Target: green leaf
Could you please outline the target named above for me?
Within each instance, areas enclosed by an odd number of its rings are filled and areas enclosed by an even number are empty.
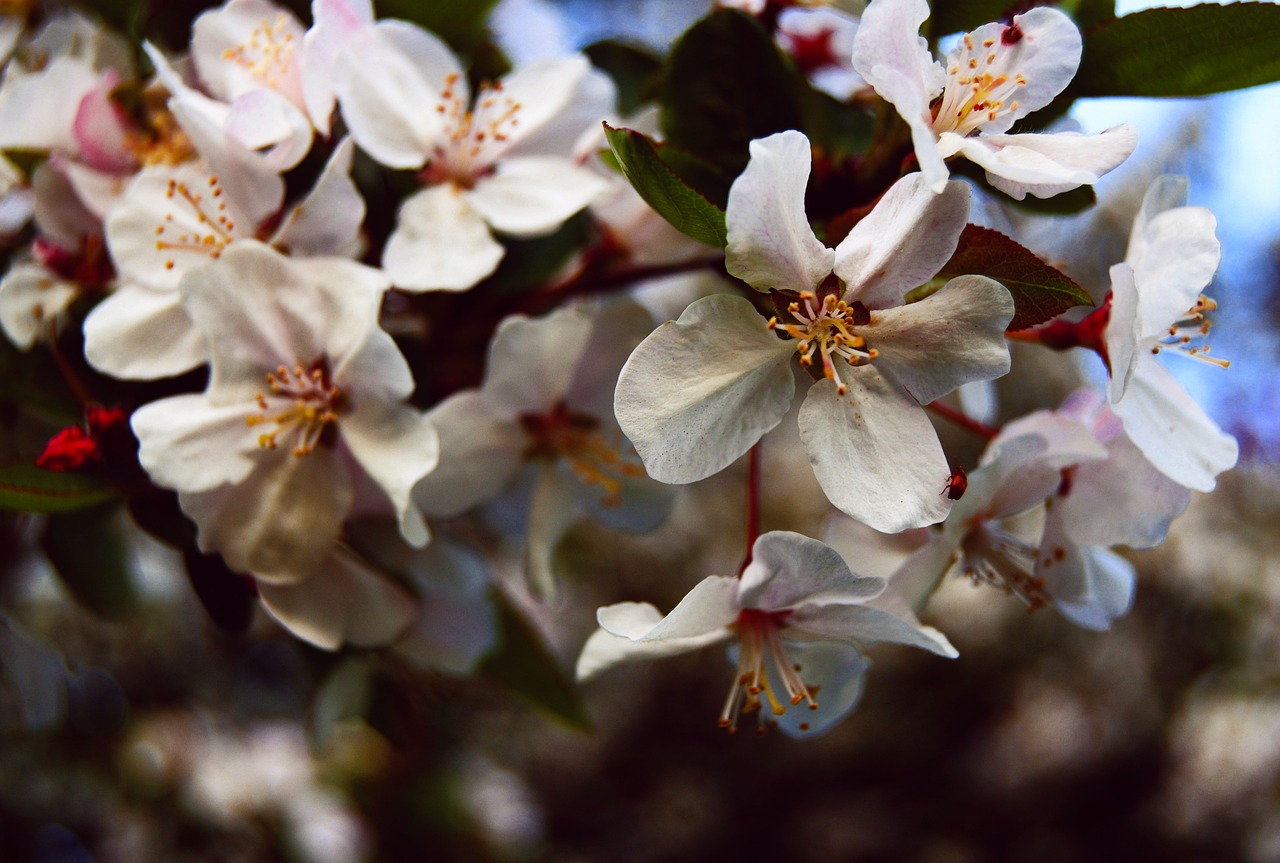
[[[947,279],[966,274],[982,275],[997,280],[1009,290],[1015,302],[1015,315],[1006,330],[1014,332],[1046,322],[1070,308],[1081,305],[1093,305],[1091,298],[1074,280],[1044,262],[1032,252],[998,231],[968,224],[963,231],[956,251],[939,273],[940,277]]]
[[[654,99],[657,93],[661,75],[661,60],[642,47],[614,40],[604,40],[589,45],[582,50],[594,65],[608,74],[613,80],[618,90],[618,109],[624,116],[634,114],[640,107]]]
[[[460,51],[469,51],[481,42],[489,15],[497,4],[497,0],[433,0],[426,2],[419,0],[376,0],[377,19],[397,18],[411,21],[430,31]]]
[[[40,545],[61,579],[76,599],[97,613],[114,618],[128,616],[138,605],[138,594],[133,580],[130,551],[123,535],[123,525],[118,507],[102,506],[77,512],[50,516]]]
[[[590,721],[576,686],[534,628],[505,598],[499,595],[494,599],[499,615],[499,646],[480,665],[479,672],[482,677],[502,685],[532,707],[576,730],[589,730]]]
[[[1087,31],[1101,23],[1115,17],[1115,0],[1065,0],[1057,7],[1072,16],[1082,31]]]
[[[1104,22],[1086,34],[1080,69],[1070,88],[1071,96],[1198,96],[1280,81],[1280,4],[1247,2],[1222,5],[1205,4],[1186,8],[1153,8]]]
[[[46,514],[68,513],[102,505],[116,497],[116,491],[100,477],[91,474],[43,470],[32,464],[0,465],[0,508]]]
[[[671,52],[661,85],[662,127],[666,141],[717,165],[730,176],[737,176],[747,164],[749,141],[783,130],[799,128],[802,120],[797,104],[798,87],[803,85],[770,37],[753,18],[735,10],[719,9],[696,23],[678,41]]]
[[[645,201],[657,212],[684,234],[712,246],[723,248],[728,239],[724,212],[684,180],[667,159],[673,159],[687,173],[695,173],[700,166],[694,157],[656,143],[640,133],[627,129],[615,129],[605,124],[605,134],[613,153],[624,175]],[[713,176],[714,169],[704,165],[707,176]]]
[[[932,40],[936,41],[938,37],[963,31],[969,31],[984,24],[1001,20],[1015,4],[1009,0],[933,0],[931,14],[925,25]]]

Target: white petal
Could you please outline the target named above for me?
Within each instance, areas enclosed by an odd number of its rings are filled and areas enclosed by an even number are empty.
[[[1094,630],[1107,630],[1113,620],[1126,614],[1131,607],[1135,584],[1135,574],[1132,564],[1114,552],[1102,547],[1079,547],[1067,542],[1062,558],[1055,558],[1051,567],[1037,567],[1037,575],[1044,578],[1055,605],[1062,614],[1077,625]]]
[[[73,135],[75,120],[82,99],[95,89],[100,76],[88,62],[74,57],[59,57],[42,70],[21,76],[10,75],[0,92],[0,149],[75,152],[79,149]]]
[[[258,464],[264,453],[257,445],[257,433],[245,421],[258,407],[254,403],[214,406],[202,395],[193,394],[160,399],[138,408],[131,417],[131,425],[139,441],[139,460],[156,484],[182,491],[201,492],[243,481]]]
[[[762,291],[772,289],[799,291],[814,290],[830,275],[835,254],[818,240],[809,224],[805,209],[805,192],[811,168],[811,154],[808,139],[799,131],[786,131],[750,142],[750,162],[731,187],[726,212],[728,243],[726,250],[726,267],[731,274]]]
[[[1103,337],[1110,376],[1107,391],[1110,402],[1114,404],[1123,397],[1141,359],[1140,338],[1140,298],[1133,270],[1126,262],[1112,265],[1109,271],[1111,286],[1111,306]]]
[[[1009,372],[1010,358],[1003,332],[1014,314],[1013,298],[1001,284],[983,276],[961,276],[950,281],[942,289],[920,302],[872,313],[871,327],[865,329],[872,346],[881,353],[875,364],[904,386],[919,403],[926,404],[968,382],[997,378]]]
[[[581,486],[551,464],[538,465],[532,498],[529,504],[525,554],[526,573],[531,586],[537,595],[549,599],[557,596],[557,577],[554,565],[555,552],[568,530],[585,516],[585,510],[579,493]]]
[[[418,605],[406,589],[371,571],[360,562],[336,549],[311,577],[294,584],[258,583],[259,595],[264,608],[283,626],[299,638],[323,649],[336,650],[344,644],[365,647],[388,644],[406,630],[413,621]]]
[[[861,578],[851,573],[843,558],[833,549],[820,541],[790,531],[771,531],[760,536],[753,545],[751,562],[741,575],[738,600],[742,607],[770,611],[786,610],[806,602],[823,601],[820,595],[831,594],[828,600],[838,602],[872,598],[884,590],[884,581],[874,578]]]
[[[244,94],[231,103],[223,128],[227,136],[251,152],[264,150],[262,162],[280,173],[292,169],[308,154],[313,138],[313,129],[307,115],[296,105],[274,90],[258,89]]]
[[[814,473],[831,503],[848,515],[882,532],[893,533],[942,521],[950,510],[950,501],[941,492],[951,471],[933,428],[922,407],[900,386],[888,381],[870,366],[840,372],[848,388],[846,395],[838,396],[834,382],[822,379],[811,387],[799,414],[799,429]]]
[[[1137,142],[1136,130],[1130,125],[1120,125],[1093,136],[1072,132],[987,135],[963,138],[952,133],[943,133],[939,145],[944,156],[959,154],[986,169],[988,182],[1018,201],[1029,193],[1037,197],[1046,198],[1083,185],[1092,185],[1131,154]]]
[[[1152,357],[1142,356],[1124,397],[1111,407],[1123,419],[1125,431],[1147,458],[1163,473],[1180,484],[1199,491],[1211,491],[1215,487],[1217,474],[1236,465],[1239,446],[1234,438],[1220,429],[1169,372]]]
[[[306,198],[291,210],[272,240],[272,245],[298,256],[338,255],[357,258],[363,250],[364,244],[361,229],[366,213],[366,205],[350,175],[354,156],[354,143],[346,137],[335,148],[322,174]]]
[[[789,361],[793,348],[772,334],[749,301],[732,295],[716,295],[693,302],[677,321],[663,324],[636,349],[620,374],[614,406],[620,427],[637,449],[650,476],[665,483],[686,483],[702,479],[724,469],[779,423],[788,410],[795,389]]]
[[[285,9],[265,0],[230,0],[221,7],[201,13],[192,24],[191,59],[203,84],[219,99],[229,102],[249,92],[269,87],[302,107],[300,69],[294,52],[301,48],[304,30],[295,17]]]
[[[504,160],[495,166],[495,173],[479,179],[471,190],[463,193],[469,203],[491,227],[501,232],[520,237],[536,236],[550,232],[607,190],[607,182],[589,170],[578,166],[566,159],[549,156],[531,156]]]
[[[827,639],[835,639],[863,646],[881,642],[888,642],[917,647],[938,655],[950,658],[958,657],[958,652],[942,634],[935,629],[921,626],[877,608],[864,605],[841,604],[801,608],[785,621],[792,638],[815,636]]]
[[[437,467],[420,481],[414,491],[414,499],[424,512],[432,516],[454,517],[492,498],[511,482],[522,463],[521,454],[528,441],[513,417],[500,411],[481,393],[467,391],[454,394],[427,414],[439,435],[440,460]]]
[[[927,0],[877,0],[864,10],[855,35],[852,59],[853,68],[913,126],[927,121],[929,104],[942,89],[945,79],[945,70],[930,55],[927,41],[919,35],[920,26],[930,15]]]
[[[592,68],[585,57],[580,55],[560,59],[540,61],[520,67],[502,80],[502,95],[519,106],[515,115],[517,122],[508,137],[510,147],[518,147],[525,138],[539,132],[551,122],[561,122],[563,112],[573,107],[580,88]],[[584,123],[574,134],[579,134],[587,128]],[[592,119],[597,122],[604,117],[602,113]],[[563,157],[568,155],[568,150],[560,152]]]
[[[374,15],[371,0],[313,0],[312,9],[313,25],[304,36],[301,63],[304,100],[313,124],[323,135],[328,136],[331,128],[331,118],[335,104],[332,76],[334,63],[338,53],[361,31],[373,25]]]
[[[900,305],[906,293],[932,278],[954,253],[960,234],[968,220],[970,197],[969,187],[961,181],[948,181],[936,195],[921,174],[910,174],[896,182],[835,249],[835,272],[846,284],[845,299],[850,302],[858,300],[871,309]]]
[[[909,610],[917,614],[924,610],[930,599],[955,561],[957,547],[963,535],[963,531],[949,531],[943,534],[935,536],[925,545],[915,551],[889,579],[886,596],[891,593],[899,596]]]
[[[519,413],[547,413],[564,400],[580,366],[596,359],[585,353],[592,336],[592,316],[585,306],[571,304],[536,320],[520,315],[510,315],[501,322],[490,346],[484,391],[490,403],[512,416]]]
[[[1148,246],[1147,231],[1151,221],[1166,211],[1187,206],[1189,187],[1189,180],[1186,176],[1161,175],[1152,182],[1144,195],[1142,205],[1135,216],[1124,261],[1132,263],[1142,259]]]
[[[1140,249],[1134,249],[1135,242],[1130,243],[1132,257],[1126,257],[1126,262],[1132,266],[1139,297],[1138,316],[1140,337],[1163,337],[1170,326],[1195,305],[1201,292],[1208,286],[1220,262],[1221,246],[1215,234],[1216,220],[1209,210],[1199,207],[1180,207],[1158,214],[1145,225]]]
[[[85,349],[86,358],[95,369],[118,378],[151,380],[181,374],[207,362],[209,357],[209,347],[203,334],[194,325],[182,304],[176,290],[161,291],[126,285],[119,288],[94,307],[84,321]]]
[[[54,333],[51,328],[60,320],[64,311],[81,292],[76,285],[62,280],[40,265],[29,262],[19,262],[12,265],[0,280],[0,325],[11,342],[23,351],[29,350],[39,338],[49,339]]]
[[[417,620],[405,636],[396,643],[395,650],[421,665],[459,675],[469,673],[484,655],[490,652],[497,643],[496,613],[490,593],[488,570],[482,557],[457,543],[441,539],[414,555],[408,563],[408,569],[421,595],[420,612]]]
[[[818,692],[816,709],[810,709],[804,704],[793,706],[776,719],[780,730],[791,737],[806,738],[820,735],[850,713],[859,701],[870,664],[855,646],[828,642],[790,642],[786,644],[788,658],[801,668],[801,677],[806,686]],[[775,691],[783,690],[777,673],[770,669]]]
[[[639,641],[627,636],[615,635],[602,627],[589,637],[576,664],[575,673],[578,681],[585,681],[619,663],[677,655],[728,639],[731,633],[726,629],[686,638],[676,638],[659,641]],[[661,618],[661,613],[649,603],[622,603],[599,611],[610,611],[611,622],[623,629],[623,618],[631,625],[628,631],[642,632],[652,628]]]
[[[710,643],[727,636],[727,627],[737,619],[740,607],[736,601],[738,582],[736,578],[712,575],[705,578],[688,593],[673,610],[647,630],[638,631],[634,617],[636,603],[629,603],[601,608],[597,613],[597,620],[602,627],[614,634],[628,637],[640,642],[649,643],[707,638],[698,644]]]
[[[452,52],[435,36],[405,21],[383,21],[353,37],[333,62],[333,88],[353,139],[375,160],[391,168],[412,169],[420,168],[445,136],[440,97],[450,76],[460,76],[454,90],[466,99],[465,76]]]
[[[383,266],[397,287],[410,291],[439,290],[466,290],[493,272],[505,254],[505,248],[492,237],[484,220],[472,206],[463,192],[450,184],[427,187],[404,201],[399,212],[396,228],[388,240],[383,257]]]
[[[435,429],[417,410],[405,405],[375,404],[367,406],[357,405],[356,409],[342,416],[339,423],[341,437],[361,467],[370,475],[391,501],[399,521],[401,534],[407,543],[417,548],[425,545],[429,537],[422,513],[412,500],[411,493],[416,483],[435,468],[439,460],[438,437]]]
[[[619,372],[632,352],[655,328],[653,316],[643,307],[629,298],[590,309],[590,339],[581,350],[572,381],[564,392],[564,398],[573,408],[600,418],[611,418],[614,392]],[[562,349],[560,354],[567,363],[566,351]]]

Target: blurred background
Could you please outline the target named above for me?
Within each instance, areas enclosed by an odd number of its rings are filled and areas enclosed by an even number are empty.
[[[1280,88],[1270,86],[1200,100],[1087,100],[1072,113],[1088,132],[1133,121],[1142,141],[1134,160],[1098,186],[1105,210],[1048,228],[1045,253],[1083,271],[1119,258],[1108,247],[1071,240],[1106,225],[1120,250],[1145,182],[1164,170],[1191,176],[1191,201],[1217,213],[1223,247],[1212,350],[1233,362],[1229,372],[1186,362],[1173,368],[1241,446],[1241,462],[1212,495],[1197,495],[1162,548],[1129,555],[1140,571],[1135,608],[1107,633],[1082,632],[1048,610],[1032,614],[1011,598],[956,580],[934,598],[925,619],[945,631],[962,655],[956,662],[888,646],[876,650],[865,696],[855,713],[820,739],[799,743],[778,735],[726,734],[715,722],[732,670],[714,650],[615,670],[584,687],[590,730],[572,730],[484,681],[429,674],[384,655],[314,651],[261,618],[242,636],[213,627],[168,550],[139,536],[130,552],[143,605],[127,619],[108,620],[82,609],[30,545],[31,520],[3,515],[5,561],[0,584],[0,861],[54,863],[137,861],[555,861],[741,859],[896,861],[1280,861],[1280,486],[1277,482],[1280,247]],[[538,617],[567,667],[591,630],[596,605],[637,598],[669,609],[701,576],[737,565],[743,473],[736,469],[688,489],[666,528],[638,540],[581,527],[565,553],[583,575]],[[498,42],[516,62],[622,35],[661,50],[708,7],[692,1],[507,0],[493,19]],[[869,575],[886,574],[893,561],[846,524],[831,524],[796,441],[783,431],[766,442],[763,527],[827,535]],[[175,10],[177,38],[200,6]]]

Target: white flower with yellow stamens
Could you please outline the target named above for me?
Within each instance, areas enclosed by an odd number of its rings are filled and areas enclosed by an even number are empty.
[[[483,388],[453,394],[428,414],[441,435],[441,465],[418,485],[413,496],[425,514],[447,517],[457,515],[493,499],[519,482],[522,473],[532,486],[527,519],[527,569],[532,584],[544,594],[555,589],[551,563],[556,545],[570,527],[587,515],[608,526],[632,530],[648,530],[664,519],[672,497],[669,489],[648,479],[613,422],[610,402],[617,371],[629,352],[652,327],[652,320],[638,305],[627,302],[596,308],[573,305],[536,320],[513,314],[502,322],[491,344]]]
[[[949,658],[958,654],[942,634],[866,604],[884,590],[884,580],[854,576],[836,551],[818,541],[793,532],[775,531],[760,536],[753,545],[751,561],[739,578],[713,575],[704,579],[665,617],[649,603],[626,602],[598,609],[597,618],[601,628],[587,640],[577,664],[577,678],[587,679],[618,663],[677,655],[712,644],[732,642],[731,657],[738,666],[718,723],[733,732],[741,715],[756,713],[761,731],[774,723],[793,737],[821,733],[856,706],[869,665],[860,648],[882,641],[915,646]]]
[[[1053,8],[1039,7],[1015,16],[1009,24],[991,23],[963,35],[944,66],[934,61],[918,29],[931,13],[926,0],[872,0],[862,15],[854,41],[852,66],[884,99],[893,104],[910,129],[917,161],[935,191],[941,192],[949,173],[944,160],[958,154],[985,168],[990,184],[1020,201],[1027,194],[1045,198],[1096,181],[1126,159],[1136,145],[1136,130],[1124,124],[1093,136],[1069,132],[1050,134],[1006,134],[1016,121],[1049,104],[1068,85],[1079,65],[1082,47],[1079,31],[1068,16]]]
[[[376,323],[386,278],[378,271],[341,258],[289,259],[257,241],[243,240],[228,246],[216,263],[189,271],[180,285],[184,308],[212,354],[210,381],[205,393],[172,397],[145,405],[133,414],[132,425],[140,443],[139,460],[157,484],[178,490],[182,506],[198,526],[201,549],[220,552],[232,569],[251,573],[267,583],[293,583],[310,576],[330,551],[352,506],[356,480],[380,488],[410,544],[425,545],[428,535],[423,516],[410,497],[411,487],[437,464],[437,435],[424,416],[404,403],[415,387],[409,368],[392,340]]]
[[[815,378],[799,414],[800,432],[817,477],[833,505],[878,530],[894,532],[944,519],[951,502],[939,493],[951,471],[929,420],[921,407],[964,383],[995,378],[1009,371],[1009,357],[1003,333],[1014,311],[1011,295],[999,283],[981,276],[959,276],[922,301],[903,306],[905,293],[930,280],[952,255],[968,215],[969,191],[963,183],[952,181],[936,196],[918,173],[899,180],[833,251],[816,238],[805,216],[804,195],[810,168],[809,142],[801,133],[790,131],[752,142],[750,163],[730,190],[727,213],[726,269],[758,290],[797,297],[788,307],[788,320],[765,321],[747,299],[724,294],[693,302],[679,320],[660,327],[634,351],[620,375],[614,403],[618,420],[654,478],[671,483],[691,483],[724,469],[781,421],[791,405],[795,383],[789,359],[798,353],[802,364],[815,367]]]

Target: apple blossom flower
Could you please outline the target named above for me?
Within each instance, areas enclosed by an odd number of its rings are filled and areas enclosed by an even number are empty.
[[[1029,193],[1042,199],[1095,181],[1125,160],[1136,145],[1136,131],[1129,125],[1117,126],[1093,137],[1071,132],[1051,134],[1007,134],[1014,122],[1047,105],[1067,86],[1079,65],[1082,47],[1079,31],[1067,15],[1051,7],[1038,7],[1013,17],[1009,24],[991,23],[963,35],[944,65],[933,60],[918,30],[930,13],[927,0],[872,0],[864,11],[854,42],[852,66],[884,99],[892,104],[910,128],[917,162],[933,189],[940,192],[949,173],[944,160],[960,154],[985,169],[989,183],[1019,201]]]
[[[1210,330],[1206,314],[1217,306],[1200,292],[1210,283],[1220,259],[1220,246],[1215,234],[1216,219],[1206,208],[1186,206],[1186,178],[1162,177],[1148,191],[1133,225],[1125,261],[1110,268],[1112,291],[1108,307],[1098,313],[1107,315],[1102,347],[1110,372],[1108,399],[1128,435],[1157,468],[1178,483],[1203,492],[1215,488],[1217,474],[1235,465],[1238,455],[1238,443],[1215,424],[1156,357],[1172,352],[1226,368],[1228,362],[1209,356],[1208,347],[1199,340]]]
[[[289,259],[258,241],[244,240],[229,246],[215,263],[189,271],[180,285],[184,309],[210,348],[210,381],[205,393],[175,396],[147,404],[135,412],[131,423],[140,443],[139,459],[156,484],[177,490],[182,507],[198,526],[200,549],[219,551],[232,569],[253,574],[263,583],[293,584],[313,574],[326,556],[352,506],[356,482],[373,485],[394,512],[405,540],[420,547],[429,539],[424,518],[410,497],[411,487],[437,463],[436,430],[405,401],[415,386],[409,368],[389,336],[376,325],[385,279],[380,272],[342,258]]]
[[[567,306],[539,320],[512,314],[501,323],[491,345],[483,387],[455,393],[427,415],[440,434],[441,464],[415,487],[414,500],[427,515],[449,517],[461,514],[522,483],[530,485],[527,514],[526,566],[531,583],[544,595],[554,592],[553,552],[568,529],[588,515],[607,526],[638,531],[651,529],[667,515],[671,491],[647,478],[641,465],[626,457],[621,433],[613,423],[609,404],[617,372],[628,353],[653,326],[648,314],[634,303],[624,302],[594,309],[580,305]]]
[[[416,170],[425,187],[405,200],[384,251],[383,265],[397,287],[409,290],[466,290],[494,271],[506,252],[490,231],[517,237],[546,235],[589,204],[605,187],[604,181],[570,157],[573,140],[612,108],[612,90],[582,56],[528,65],[472,95],[460,63],[439,38],[405,22],[384,21],[361,30],[339,50],[333,63],[332,82],[344,120],[357,144],[385,167]]]
[[[752,558],[740,578],[712,575],[700,582],[665,617],[650,603],[626,602],[604,607],[596,613],[601,628],[587,640],[577,664],[577,677],[584,680],[620,662],[671,656],[717,643],[732,642],[731,657],[738,666],[718,722],[733,731],[741,714],[757,712],[762,730],[774,721],[787,733],[794,736],[821,733],[853,709],[859,699],[868,665],[861,648],[880,641],[915,646],[942,656],[954,657],[958,654],[942,634],[928,627],[920,627],[866,604],[884,589],[883,579],[856,577],[836,551],[816,540],[793,532],[775,531],[761,535],[752,546]],[[806,710],[788,710],[805,703]]]
[[[794,6],[782,10],[777,21],[777,41],[806,75],[815,88],[839,100],[847,100],[866,83],[853,68],[850,59],[858,21],[856,17],[834,8]]]
[[[899,180],[833,251],[815,237],[804,212],[804,194],[810,167],[809,143],[801,133],[790,130],[750,143],[751,161],[729,191],[727,270],[758,290],[779,292],[788,302],[785,314],[766,323],[749,300],[719,294],[693,302],[679,319],[655,330],[632,354],[619,377],[614,403],[618,421],[654,478],[671,483],[694,482],[724,469],[782,420],[796,389],[790,361],[795,354],[816,378],[799,413],[800,434],[819,482],[834,506],[880,531],[893,532],[942,520],[950,502],[936,493],[951,470],[922,406],[967,382],[997,377],[1009,371],[1009,356],[1003,333],[1013,314],[1013,300],[1003,285],[982,276],[959,276],[922,301],[903,306],[905,293],[931,278],[952,255],[968,214],[969,188],[956,180],[935,196],[917,173]]]

